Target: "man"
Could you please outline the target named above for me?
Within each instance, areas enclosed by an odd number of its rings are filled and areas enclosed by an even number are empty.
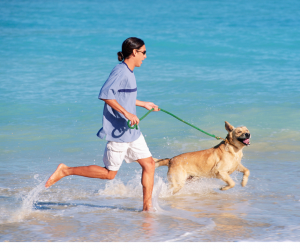
[[[97,135],[101,138],[105,138],[108,142],[104,153],[103,160],[105,167],[95,165],[74,167],[69,167],[64,164],[60,164],[45,184],[46,188],[51,186],[62,178],[71,175],[76,175],[93,178],[108,179],[114,179],[124,159],[128,163],[136,161],[141,165],[142,169],[143,203],[143,211],[152,211],[152,194],[154,182],[155,163],[144,139],[138,127],[131,130],[127,125],[127,120],[131,120],[131,126],[139,124],[139,120],[136,114],[136,106],[144,107],[149,110],[154,108],[154,111],[159,111],[158,106],[151,102],[140,101],[136,99],[137,95],[137,88],[135,78],[133,71],[135,67],[140,67],[143,61],[146,57],[146,48],[143,40],[133,37],[125,40],[122,45],[122,51],[118,52],[118,59],[122,62],[113,69],[109,77],[101,89],[99,98],[105,102],[103,113],[103,126],[99,131]]]

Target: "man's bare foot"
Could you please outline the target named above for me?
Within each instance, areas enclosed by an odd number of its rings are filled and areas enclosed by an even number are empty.
[[[46,181],[45,187],[49,187],[51,186],[64,177],[68,175],[66,173],[66,169],[69,169],[67,168],[69,167],[64,164],[59,164],[56,170],[50,177],[47,182]]]
[[[143,208],[143,211],[146,212],[155,212],[158,210],[154,207],[149,207],[147,208]]]
[[[155,207],[152,206],[152,203],[148,203],[150,204],[144,204],[143,207],[143,211],[153,212],[157,211]]]

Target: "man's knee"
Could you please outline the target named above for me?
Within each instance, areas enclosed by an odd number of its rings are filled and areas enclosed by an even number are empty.
[[[117,173],[117,171],[108,171],[107,178],[109,180],[113,180],[115,177]]]
[[[154,167],[155,169],[155,162],[153,158],[151,158],[153,157],[149,158],[148,162],[149,166],[151,166],[152,169]]]
[[[155,162],[151,156],[150,158],[147,158],[149,159],[143,161],[143,163],[140,163],[145,171],[152,172],[156,171],[155,170]]]

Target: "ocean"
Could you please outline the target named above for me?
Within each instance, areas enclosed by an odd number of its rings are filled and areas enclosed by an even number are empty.
[[[295,0],[279,1],[219,1],[114,1],[78,0],[74,1],[4,0],[0,2],[0,219],[0,242],[7,242],[273,242],[298,242],[300,238],[300,126],[300,30],[300,2]],[[251,133],[251,145],[244,148],[243,163],[251,172],[247,187],[240,186],[242,175],[236,172],[231,175],[237,185],[228,191],[218,190],[224,184],[221,180],[204,178],[188,183],[179,193],[172,195],[168,187],[167,167],[156,168],[153,203],[158,211],[151,213],[142,212],[141,168],[137,163],[123,164],[115,179],[110,181],[73,176],[66,177],[47,189],[43,186],[60,162],[70,166],[78,166],[94,164],[103,166],[102,158],[106,142],[95,135],[102,126],[103,101],[98,100],[99,91],[117,62],[117,55],[123,41],[132,36],[142,38],[146,44],[147,56],[141,67],[134,70],[137,81],[139,100],[150,101],[203,130],[221,137],[226,137],[225,120],[235,126],[247,126]],[[220,142],[204,134],[162,112],[149,114],[139,125],[154,158],[172,157],[182,153],[207,149],[216,145]],[[138,106],[137,111],[139,118],[147,112]]]

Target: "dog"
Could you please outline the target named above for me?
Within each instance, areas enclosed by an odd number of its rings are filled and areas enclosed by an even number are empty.
[[[250,172],[250,171],[240,163],[243,155],[242,151],[244,147],[250,145],[250,138],[251,136],[249,130],[244,126],[235,128],[226,121],[225,122],[225,128],[228,133],[226,139],[219,144],[209,149],[193,152],[184,153],[169,159],[154,159],[156,168],[160,166],[168,166],[168,180],[175,195],[184,185],[187,180],[194,178],[206,177],[207,178],[219,178],[228,184],[220,188],[220,189],[224,191],[234,187],[236,183],[231,179],[230,174],[237,170],[243,173],[242,186],[246,186]]]

